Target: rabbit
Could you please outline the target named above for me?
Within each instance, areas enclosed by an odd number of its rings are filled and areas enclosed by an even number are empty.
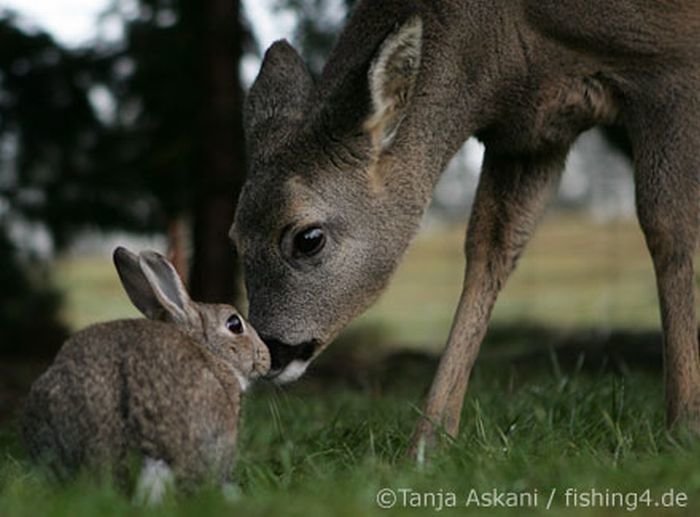
[[[50,368],[32,385],[21,420],[21,434],[31,459],[44,464],[60,479],[72,477],[83,468],[108,474],[123,488],[128,487],[134,457],[142,459],[141,474],[135,491],[149,502],[156,502],[168,486],[193,487],[212,481],[227,487],[233,467],[241,398],[250,381],[266,374],[271,366],[268,348],[233,306],[221,304],[204,304],[191,301],[174,268],[161,254],[149,251],[136,255],[121,247],[115,250],[113,259],[121,281],[131,301],[148,319],[117,320],[88,327],[67,340]]]

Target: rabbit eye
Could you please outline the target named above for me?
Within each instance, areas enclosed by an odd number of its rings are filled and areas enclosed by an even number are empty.
[[[240,317],[234,314],[227,319],[226,324],[226,328],[231,332],[235,334],[239,334],[243,333],[244,328],[243,323]]]

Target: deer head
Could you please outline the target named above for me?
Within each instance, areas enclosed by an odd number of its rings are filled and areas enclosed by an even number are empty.
[[[420,70],[424,25],[419,17],[411,16],[370,40],[358,43],[363,51],[351,53],[341,74],[327,69],[317,87],[297,52],[286,42],[276,42],[266,53],[260,73],[250,91],[244,111],[250,172],[240,198],[231,235],[242,257],[250,305],[249,318],[272,351],[272,374],[281,382],[296,379],[344,326],[372,303],[385,285],[414,233],[427,200],[426,189],[414,189],[411,156],[397,156],[397,144],[420,151],[421,145],[409,146],[410,132],[404,130]]]

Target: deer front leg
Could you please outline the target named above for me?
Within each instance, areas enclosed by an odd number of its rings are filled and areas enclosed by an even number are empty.
[[[630,134],[635,152],[635,180],[638,217],[653,261],[656,276],[663,332],[664,371],[667,426],[672,427],[681,424],[700,435],[700,360],[695,299],[695,278],[693,261],[700,233],[700,156],[697,151],[700,141],[700,107],[696,101],[697,90],[693,90],[687,99],[677,92],[677,106],[659,106],[658,111],[636,117],[630,116]],[[655,106],[650,102],[645,106]]]
[[[436,429],[441,428],[452,437],[457,435],[463,401],[470,373],[477,356],[497,295],[514,267],[560,177],[566,152],[540,157],[513,157],[493,156],[487,150],[470,220],[465,249],[467,262],[462,294],[453,322],[447,345],[442,356],[425,405],[424,412],[415,429],[409,452],[415,458],[425,449],[434,446]]]

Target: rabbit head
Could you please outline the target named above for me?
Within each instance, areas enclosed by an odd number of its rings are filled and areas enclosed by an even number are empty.
[[[269,350],[255,331],[233,306],[224,304],[209,304],[192,302],[177,272],[167,259],[158,253],[147,250],[136,255],[122,247],[115,249],[113,259],[122,284],[135,307],[148,318],[175,324],[185,333],[201,344],[231,367],[244,390],[247,386],[248,381],[266,374],[270,367]]]

